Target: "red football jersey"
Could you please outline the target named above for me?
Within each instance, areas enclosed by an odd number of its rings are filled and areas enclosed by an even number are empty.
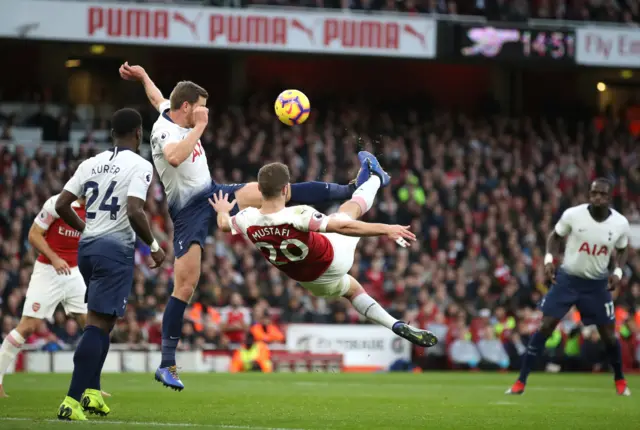
[[[79,242],[81,233],[71,227],[60,218],[55,210],[55,204],[59,195],[55,195],[47,200],[34,222],[46,231],[45,239],[52,250],[72,267],[77,267],[77,259]],[[81,219],[85,221],[85,206],[75,202],[71,205]],[[51,264],[51,262],[44,254],[40,254],[37,260],[42,263],[47,264]]]
[[[329,267],[333,261],[334,251],[330,241],[323,235],[318,232],[325,232],[329,217],[308,206],[292,206],[272,214],[262,214],[258,208],[247,208],[230,219],[230,226],[233,234],[242,233],[257,247],[269,262],[293,279],[300,282],[312,282],[319,278]]]
[[[242,321],[247,328],[251,325],[251,318],[250,311],[244,307],[233,308],[232,306],[227,306],[221,310],[221,322],[228,324],[234,324]],[[245,339],[245,334],[246,330],[239,329],[237,330],[231,330],[226,332],[225,335],[230,342],[237,343],[243,342]]]

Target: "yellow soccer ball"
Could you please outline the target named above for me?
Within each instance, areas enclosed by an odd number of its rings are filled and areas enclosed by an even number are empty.
[[[289,89],[284,91],[278,96],[274,106],[277,117],[283,123],[290,126],[302,124],[308,119],[310,111],[310,102],[308,98],[305,94],[298,90]]]

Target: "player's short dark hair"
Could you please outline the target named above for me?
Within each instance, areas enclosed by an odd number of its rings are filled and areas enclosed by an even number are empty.
[[[137,110],[130,108],[124,108],[115,112],[112,117],[111,123],[113,136],[121,138],[134,134],[142,125],[142,118],[140,114]]]
[[[201,97],[208,99],[209,95],[205,89],[198,85],[190,81],[180,81],[175,87],[171,93],[170,98],[170,106],[171,110],[177,110],[182,106],[184,102],[188,102],[190,104],[196,103],[199,99]]]
[[[598,177],[591,183],[593,184],[597,184],[595,183],[606,185],[609,191],[612,191],[613,189],[613,183],[608,178],[602,177]]]
[[[284,164],[276,162],[277,163],[271,163],[264,166],[258,171],[258,183],[263,197],[268,198],[278,197],[283,189],[290,181],[290,175],[288,167]]]

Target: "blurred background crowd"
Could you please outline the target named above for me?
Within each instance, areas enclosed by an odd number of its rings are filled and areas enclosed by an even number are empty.
[[[609,109],[606,117],[597,117],[595,110],[560,101],[572,75],[520,74],[521,99],[536,100],[537,115],[529,115],[481,97],[490,81],[507,82],[489,75],[497,71],[475,73],[431,62],[421,70],[420,65],[379,61],[381,73],[390,75],[377,89],[359,88],[360,99],[346,96],[322,100],[346,88],[376,83],[367,62],[310,61],[279,57],[281,61],[246,59],[247,98],[228,103],[215,95],[237,70],[220,66],[238,58],[200,52],[187,51],[170,65],[164,52],[148,57],[150,63],[161,64],[163,73],[157,75],[165,94],[178,79],[191,78],[211,91],[209,126],[202,138],[213,179],[222,183],[250,182],[264,163],[276,160],[288,164],[294,181],[348,182],[356,176],[358,150],[372,151],[392,177],[392,185],[382,190],[365,220],[410,225],[419,239],[407,250],[384,238],[361,239],[351,273],[393,316],[434,331],[442,342],[434,349],[414,351],[414,361],[423,367],[516,368],[530,334],[537,328],[541,316],[535,307],[547,290],[542,267],[546,238],[564,209],[587,201],[588,184],[599,175],[615,183],[614,206],[633,223],[640,223],[640,151],[625,116]],[[142,154],[148,158],[148,134],[158,114],[146,104],[142,89],[119,80],[114,66],[134,51],[121,51],[100,63],[85,55],[81,61],[90,66],[73,76],[73,70],[60,72],[56,90],[43,90],[29,65],[35,55],[42,57],[41,46],[15,44],[12,49],[25,76],[20,83],[0,91],[0,339],[18,323],[36,254],[26,238],[31,224],[46,199],[60,191],[80,162],[109,144],[109,116],[115,109],[136,101],[144,117],[145,139]],[[243,238],[220,233],[212,225],[204,253],[201,280],[186,314],[180,349],[233,349],[249,335],[276,348],[285,342],[288,323],[366,324],[344,301],[315,298],[272,266]],[[638,0],[535,0],[477,0],[335,1],[254,2],[263,4],[485,15],[494,20],[521,20],[529,17],[636,22]],[[156,237],[167,251],[167,260],[160,270],[147,269],[148,248],[140,243],[136,251],[136,275],[126,314],[113,332],[113,341],[137,350],[160,344],[162,312],[173,287],[172,227],[162,186],[154,177],[146,207]],[[546,369],[605,370],[606,366],[596,330],[581,326],[578,313],[571,311],[547,343]],[[631,248],[622,288],[615,292],[616,323],[626,368],[637,367],[640,355],[640,254]],[[311,91],[312,117],[301,127],[289,128],[280,124],[273,113],[273,99],[280,90],[268,91],[264,87],[281,83],[281,65],[292,68],[286,82]],[[81,329],[60,310],[27,341],[34,348],[50,350],[73,348]],[[456,103],[436,103],[421,94],[429,85]],[[69,104],[75,88],[86,89],[85,104]],[[241,3],[177,0],[190,3],[237,6]],[[400,88],[411,97],[377,97]],[[393,73],[406,73],[406,85]],[[550,94],[545,109],[541,93]],[[333,68],[352,71],[335,75]],[[317,208],[330,213],[335,206]]]
[[[640,22],[640,5],[638,0],[131,0],[132,2],[154,4],[158,3],[234,7],[278,6],[351,10],[363,11],[400,12],[415,14],[466,15],[480,16],[495,21],[520,21],[532,18],[555,20],[619,22],[635,26]]]
[[[267,101],[255,98],[241,107],[213,111],[203,140],[214,179],[222,183],[252,181],[263,162],[280,159],[290,167],[294,181],[320,180],[346,183],[357,174],[356,152],[362,148],[376,153],[393,179],[391,186],[382,190],[365,220],[410,225],[420,239],[409,249],[402,249],[384,238],[362,239],[351,273],[396,317],[430,328],[443,340],[441,348],[429,350],[430,367],[451,364],[453,344],[500,341],[514,366],[540,316],[535,307],[547,290],[542,271],[545,238],[564,209],[586,201],[589,182],[597,176],[606,176],[616,184],[614,206],[634,222],[640,221],[640,166],[634,138],[615,120],[599,132],[590,121],[563,121],[494,115],[471,117],[444,111],[388,110],[346,102],[335,108],[317,109],[306,125],[288,129],[277,122]],[[315,298],[271,266],[245,240],[216,231],[213,225],[204,254],[203,272],[184,326],[181,348],[225,347],[241,342],[249,329],[258,338],[282,344],[287,323],[364,323],[345,302]],[[0,153],[0,235],[2,239],[0,281],[2,332],[5,336],[18,320],[36,253],[26,240],[29,227],[44,201],[59,191],[81,161],[96,152],[94,144],[82,143],[77,154],[63,144],[47,143],[28,156],[20,145],[11,145],[12,135],[40,125],[62,134],[51,141],[68,139],[72,110],[55,117],[43,110],[19,124],[8,125],[5,115]],[[172,229],[162,187],[155,177],[146,208],[156,236],[169,253],[162,270],[151,271],[145,266],[148,248],[139,245],[136,255],[138,266],[127,313],[114,332],[114,342],[141,348],[160,342],[160,324],[165,303],[172,290]],[[616,295],[616,320],[632,364],[640,318],[640,257],[632,249],[624,286]],[[28,342],[48,348],[64,348],[78,340],[78,326],[60,311]],[[578,336],[583,349],[597,344],[597,333],[580,328],[578,315],[570,313],[558,329],[557,345],[548,345],[562,357],[572,337]],[[588,353],[588,366],[602,365],[596,349]],[[145,110],[149,125],[155,113]],[[91,142],[91,132],[83,140]]]

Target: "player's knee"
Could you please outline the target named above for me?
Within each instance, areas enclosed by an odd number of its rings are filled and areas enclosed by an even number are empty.
[[[199,279],[201,267],[201,251],[198,245],[193,244],[187,253],[176,260],[174,268],[175,272],[174,287],[173,295],[183,301],[188,301],[193,293],[197,285]]]
[[[102,331],[108,334],[112,331],[114,327],[117,320],[117,316],[104,314],[97,312],[89,311],[87,318],[87,325],[96,327]]]
[[[542,322],[540,329],[539,328],[540,333],[547,337],[551,336],[553,333],[559,321],[555,318],[551,317],[544,316]]]
[[[68,315],[76,320],[76,321],[81,328],[85,328],[87,321],[87,314],[73,313]]]
[[[615,333],[615,325],[607,325],[598,327],[599,334],[602,341],[605,345],[611,345],[616,343],[617,339]]]
[[[352,300],[357,296],[366,292],[362,286],[353,277],[349,277],[350,284],[347,293],[345,293],[343,297],[347,298],[348,300]]]
[[[37,331],[38,327],[43,323],[43,320],[26,316],[23,316],[20,321],[16,329],[25,340],[27,338]]]
[[[255,207],[259,208],[262,204],[262,197],[257,182],[248,183],[241,188],[234,192],[237,203],[239,209],[242,210],[248,207]],[[289,187],[287,194],[287,200],[289,200],[291,194]]]

